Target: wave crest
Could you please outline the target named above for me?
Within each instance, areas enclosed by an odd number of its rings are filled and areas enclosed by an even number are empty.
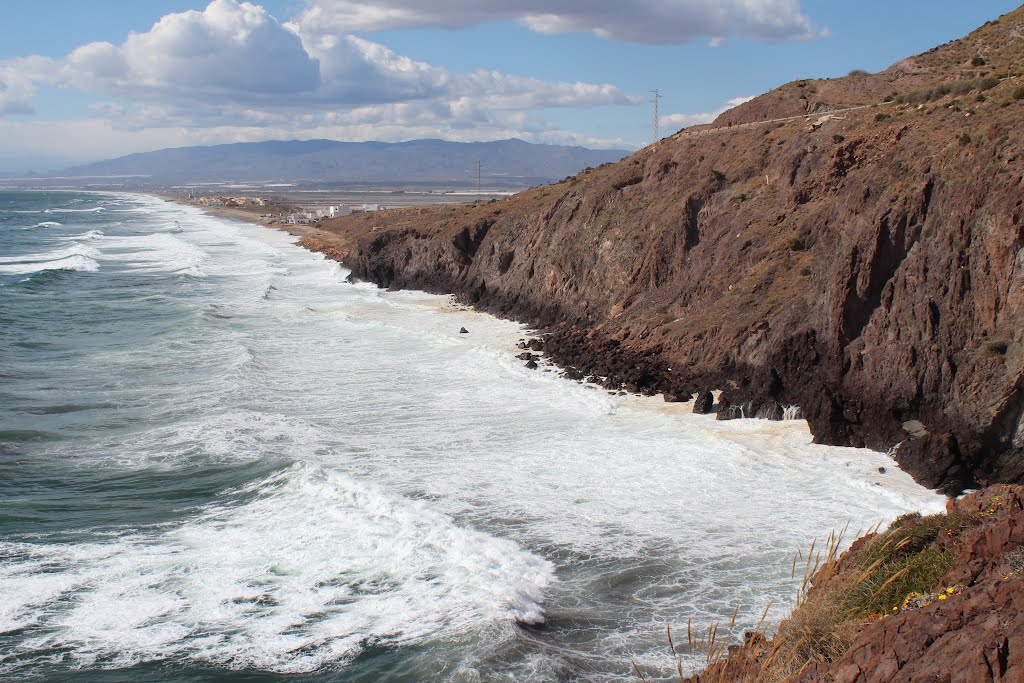
[[[50,261],[39,261],[23,263],[0,264],[0,273],[18,275],[29,275],[45,271],[59,270],[81,272],[95,272],[99,270],[99,264],[90,257],[82,255],[74,255]]]
[[[555,578],[552,564],[511,542],[457,526],[450,518],[419,502],[391,495],[335,472],[299,463],[235,492],[239,505],[215,505],[176,529],[159,533],[131,533],[103,543],[70,544],[0,543],[0,605],[0,633],[30,629],[19,650],[41,657],[50,656],[55,646],[82,666],[115,666],[182,657],[237,669],[255,668],[284,673],[310,672],[353,659],[369,646],[397,646],[464,634],[499,621],[543,621],[542,592]],[[59,614],[48,633],[32,633],[45,616]]]

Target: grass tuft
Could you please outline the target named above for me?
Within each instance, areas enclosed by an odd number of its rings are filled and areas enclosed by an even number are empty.
[[[831,534],[823,545],[813,541],[808,552],[794,555],[792,572],[802,571],[803,579],[795,609],[778,627],[770,641],[763,629],[767,608],[754,632],[745,634],[743,647],[729,645],[736,619],[735,612],[726,635],[722,637],[717,624],[698,637],[687,623],[687,643],[690,654],[704,653],[706,681],[735,680],[781,683],[799,680],[807,671],[823,671],[842,656],[869,622],[945,600],[961,590],[962,586],[943,586],[943,579],[958,557],[961,536],[981,522],[986,514],[994,514],[1002,499],[993,497],[989,512],[971,513],[958,509],[950,513],[923,517],[915,512],[897,518],[884,533],[874,527],[839,558],[846,529]],[[669,628],[668,643],[679,664],[681,660]],[[1024,572],[1024,551],[1018,564]],[[681,665],[676,667],[682,681]]]

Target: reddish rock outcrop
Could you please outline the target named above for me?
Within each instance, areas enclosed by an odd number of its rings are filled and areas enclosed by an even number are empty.
[[[951,512],[971,520],[963,531],[947,537],[941,534],[931,545],[956,547],[957,560],[934,587],[939,592],[920,606],[905,607],[893,616],[852,625],[859,630],[850,647],[832,663],[791,661],[782,673],[771,666],[772,655],[791,644],[753,637],[701,674],[690,677],[686,683],[709,683],[716,681],[747,683],[787,680],[808,683],[1016,683],[1024,680],[1024,488],[998,485],[951,504]],[[840,569],[826,582],[814,585],[812,591],[828,591],[830,583],[845,580],[848,569],[858,566],[859,553],[863,552],[871,538],[860,539],[839,561]]]
[[[462,208],[443,207],[353,215],[324,225],[335,241],[307,244],[345,262],[355,276],[388,287],[454,293],[465,303],[541,327],[546,334],[548,356],[580,376],[593,376],[608,387],[683,395],[708,386],[723,389],[723,405],[751,407],[774,417],[782,406],[799,405],[818,442],[895,450],[899,463],[923,484],[953,493],[976,483],[1024,480],[1024,221],[1024,77],[1006,75],[1024,32],[1024,10],[1017,10],[965,38],[901,63],[884,73],[788,84],[722,115],[716,123],[683,131],[618,162],[503,200]],[[771,122],[811,112],[812,118]],[[970,66],[979,53],[986,65]]]
[[[977,512],[992,516],[961,554],[957,563],[942,580],[942,585],[965,587],[947,599],[877,622],[865,629],[849,651],[831,669],[831,678],[837,683],[910,683],[916,681],[962,681],[966,683],[1007,683],[1024,680],[1024,578],[1021,574],[1024,557],[1018,550],[1024,546],[1024,511],[1019,488],[1001,497],[997,493],[968,499],[968,504],[998,499],[999,510]]]

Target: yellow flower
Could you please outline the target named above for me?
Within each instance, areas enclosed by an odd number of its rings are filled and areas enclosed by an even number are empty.
[[[939,601],[940,600],[946,600],[948,596],[946,595],[948,594],[942,594],[938,596]]]
[[[894,606],[893,609],[894,612],[898,611],[898,607],[896,606]]]
[[[951,595],[955,593],[955,589],[952,587],[950,587],[946,589],[947,594]]]

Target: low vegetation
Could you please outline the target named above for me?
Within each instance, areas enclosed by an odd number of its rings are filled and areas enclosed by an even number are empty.
[[[756,630],[745,634],[743,647],[728,642],[733,628],[712,627],[706,634],[695,636],[688,629],[686,646],[677,646],[668,635],[674,654],[677,649],[702,656],[708,663],[704,674],[686,679],[678,666],[680,682],[745,681],[763,683],[788,683],[802,679],[809,669],[821,673],[843,656],[868,624],[948,599],[963,590],[963,586],[943,584],[943,578],[961,555],[967,534],[984,522],[986,515],[954,508],[954,512],[923,517],[915,512],[896,519],[885,532],[872,531],[852,544],[849,550],[840,556],[845,530],[831,535],[822,549],[812,544],[810,551],[794,558],[793,573],[804,572],[796,607],[770,638],[761,622]],[[992,513],[1002,499],[995,495]]]
[[[895,101],[899,103],[914,104],[920,104],[940,99],[948,95],[962,95],[976,91],[982,92],[992,89],[1001,82],[997,77],[990,76],[983,78],[968,80],[946,82],[933,87],[913,91],[895,96]]]

